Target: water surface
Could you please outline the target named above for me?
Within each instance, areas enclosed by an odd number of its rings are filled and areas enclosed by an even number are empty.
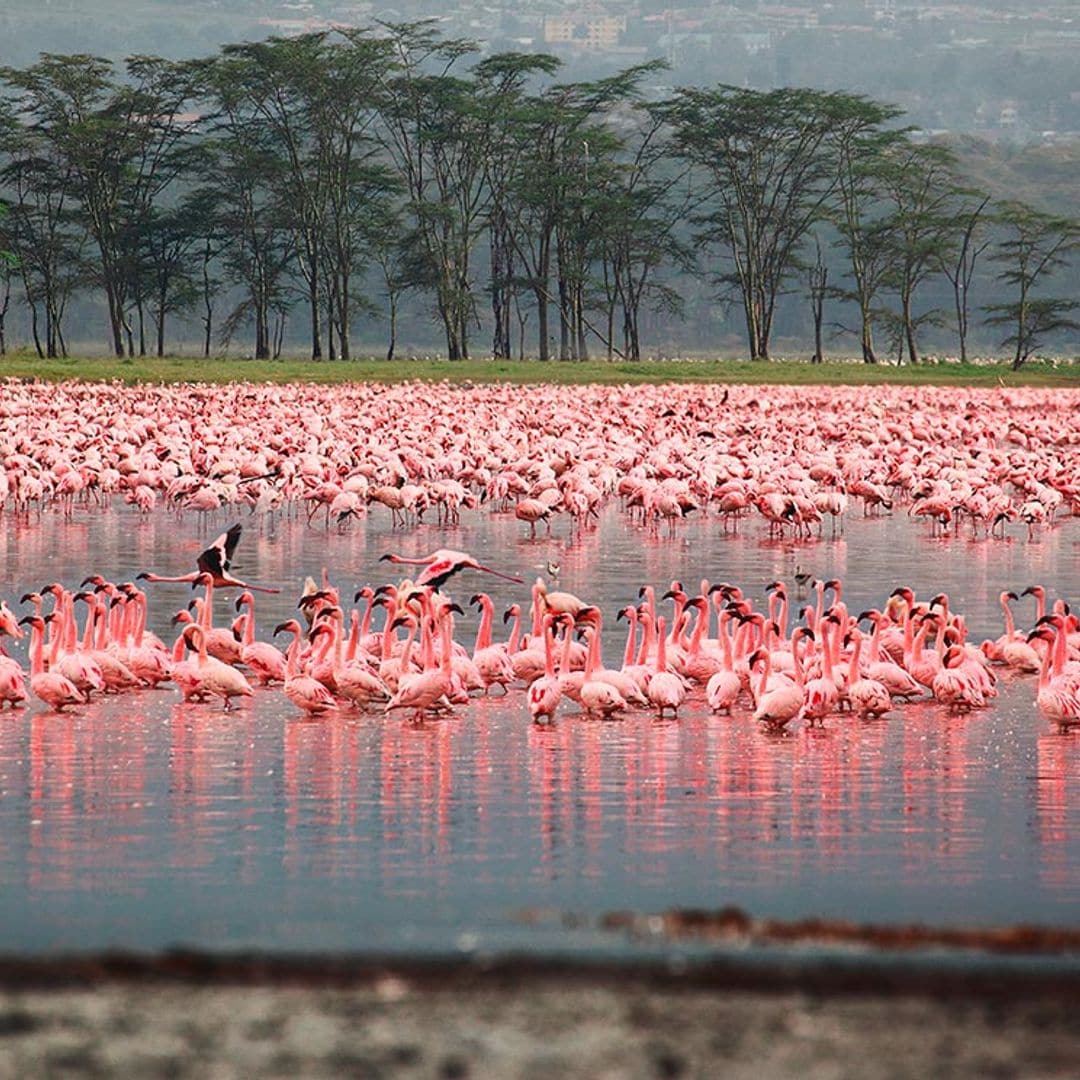
[[[739,905],[758,915],[958,924],[1080,924],[1080,733],[1060,733],[1035,709],[1033,679],[1006,681],[994,709],[954,718],[932,703],[915,704],[874,723],[834,717],[822,731],[767,732],[745,714],[713,718],[695,696],[677,722],[640,714],[613,723],[580,719],[569,705],[551,730],[531,726],[521,693],[484,701],[422,726],[369,713],[305,721],[276,689],[227,715],[218,705],[182,705],[174,689],[141,692],[58,716],[31,709],[0,715],[0,951],[42,951],[109,946],[423,951],[481,947],[541,950],[606,944],[588,925],[604,911]],[[259,635],[293,612],[302,577],[326,566],[343,592],[386,579],[385,550],[416,555],[440,546],[458,547],[531,580],[550,558],[560,564],[560,585],[602,605],[608,626],[643,584],[729,580],[762,597],[765,583],[803,571],[842,578],[852,611],[880,602],[896,584],[909,583],[922,597],[946,589],[977,639],[1002,632],[997,593],[1037,582],[1066,597],[1076,570],[1075,523],[1067,522],[1036,540],[926,539],[926,524],[897,515],[850,520],[845,540],[770,544],[753,523],[726,537],[715,518],[687,521],[673,537],[633,527],[612,507],[596,530],[571,540],[559,522],[554,536],[528,541],[513,517],[476,515],[459,529],[392,530],[380,514],[338,533],[287,521],[249,525],[236,560],[239,573],[285,587],[281,597],[259,597]],[[63,524],[54,518],[6,529],[0,594],[10,600],[55,578],[73,586],[94,569],[120,581],[143,569],[182,573],[224,520],[206,526],[160,513],[143,522],[120,506]],[[166,636],[170,616],[191,596],[184,586],[159,586],[152,590],[152,626]],[[527,598],[527,588],[474,574],[452,590],[462,602],[477,588],[491,585],[498,605]],[[608,629],[607,660],[621,656],[622,629]],[[458,629],[470,642],[477,623],[471,615]],[[576,915],[581,928],[565,930],[560,914]],[[1025,600],[1018,617],[1030,623],[1034,605]]]

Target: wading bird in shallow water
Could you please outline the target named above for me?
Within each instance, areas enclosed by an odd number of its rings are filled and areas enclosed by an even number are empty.
[[[280,589],[249,584],[230,574],[231,561],[241,535],[242,527],[239,522],[217,537],[210,546],[197,557],[197,569],[188,574],[175,576],[165,576],[150,572],[140,572],[136,579],[152,582],[176,583],[185,582],[195,584],[203,574],[210,574],[215,588],[237,587],[242,589],[274,594],[280,593]],[[83,582],[84,586],[92,580],[88,578]]]
[[[489,573],[506,580],[520,584],[524,579],[503,573],[480,563],[468,553],[447,549],[439,549],[424,557],[420,558],[407,558],[394,554],[385,554],[380,557],[380,561],[387,561],[395,564],[420,565],[425,567],[413,583],[418,586],[428,585],[439,591],[449,578],[462,570],[471,569]]]

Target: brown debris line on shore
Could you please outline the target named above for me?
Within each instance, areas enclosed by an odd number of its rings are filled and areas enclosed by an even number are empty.
[[[674,909],[650,916],[632,912],[613,912],[600,917],[598,924],[601,930],[627,933],[635,938],[762,944],[815,944],[865,946],[878,950],[895,951],[937,948],[1007,954],[1080,954],[1080,929],[1020,924],[1003,927],[935,927],[918,924],[900,925],[859,924],[850,921],[810,918],[798,920],[756,919],[735,906],[716,909]]]

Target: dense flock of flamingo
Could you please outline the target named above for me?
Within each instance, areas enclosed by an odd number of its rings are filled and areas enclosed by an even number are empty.
[[[797,537],[840,528],[853,505],[863,513],[897,510],[928,519],[930,532],[968,527],[984,536],[1005,536],[1010,526],[1031,538],[1061,515],[1080,510],[1079,428],[1074,421],[1080,394],[1072,390],[782,387],[652,386],[460,386],[428,383],[323,385],[206,385],[38,384],[7,380],[0,395],[0,509],[31,516],[54,510],[67,516],[118,497],[146,514],[161,506],[204,515],[242,506],[259,516],[286,512],[345,527],[353,517],[380,511],[401,526],[424,517],[455,523],[464,509],[511,511],[532,531],[561,515],[582,526],[613,498],[649,525],[673,528],[690,512],[719,515],[729,530],[748,517],[763,517],[771,534]]]
[[[930,535],[969,527],[976,536],[1037,539],[1039,530],[1080,511],[1075,392],[1024,389],[960,390],[675,386],[605,387],[401,385],[57,386],[7,381],[0,399],[0,509],[27,519],[53,514],[69,519],[122,499],[143,514],[161,507],[207,517],[246,506],[253,515],[306,514],[314,532],[385,507],[396,527],[430,516],[452,526],[464,510],[513,513],[531,532],[562,514],[581,529],[610,502],[647,527],[673,529],[691,511],[718,518],[716,529],[736,530],[746,517],[763,516],[770,535],[797,539],[841,530],[850,506],[928,518]],[[15,659],[0,657],[0,700],[19,707],[33,694],[53,710],[84,705],[96,694],[132,692],[172,682],[188,701],[247,698],[276,683],[302,712],[316,716],[340,709],[404,710],[415,721],[466,704],[471,695],[522,690],[533,721],[550,723],[569,700],[584,713],[609,718],[636,708],[674,716],[696,694],[717,714],[744,707],[770,727],[820,723],[842,712],[875,718],[928,695],[958,713],[983,707],[995,698],[998,667],[1035,677],[1038,709],[1061,726],[1080,722],[1080,633],[1075,615],[1037,586],[1030,631],[1017,630],[1010,605],[1021,597],[1003,592],[1004,635],[976,646],[944,594],[922,600],[901,585],[868,612],[849,613],[838,581],[808,583],[812,597],[793,628],[787,587],[776,581],[764,611],[735,585],[704,582],[695,592],[674,581],[662,598],[643,587],[640,604],[618,612],[628,626],[622,666],[604,667],[601,607],[536,580],[529,603],[510,606],[508,640],[493,640],[494,604],[483,592],[471,596],[482,615],[472,648],[458,642],[448,582],[463,571],[510,575],[444,548],[423,559],[384,558],[421,567],[411,579],[360,590],[350,601],[326,576],[301,597],[297,615],[273,631],[293,637],[287,652],[257,635],[254,592],[277,590],[242,581],[229,568],[240,530],[236,525],[211,544],[190,574],[141,574],[149,582],[186,580],[205,591],[173,620],[181,626],[171,648],[147,631],[147,591],[92,574],[75,591],[56,583],[0,607],[0,638],[29,636],[29,679]],[[239,590],[235,621],[216,626],[214,597],[222,588]]]
[[[521,581],[447,548],[417,560],[387,554],[387,561],[423,567],[415,578],[357,591],[350,611],[331,581],[310,582],[296,606],[300,615],[275,627],[274,635],[292,635],[287,653],[257,636],[252,588],[230,575],[228,557],[240,536],[234,526],[200,558],[202,568],[187,576],[205,591],[172,619],[181,628],[171,649],[146,629],[148,595],[133,582],[116,584],[92,574],[75,593],[56,583],[20,598],[32,611],[21,618],[0,602],[0,634],[18,638],[30,627],[30,692],[54,711],[90,703],[94,694],[122,693],[174,683],[186,701],[249,699],[258,687],[280,686],[293,705],[312,717],[339,709],[405,710],[415,722],[469,703],[470,695],[523,690],[532,721],[549,724],[566,701],[582,713],[607,719],[637,708],[674,716],[695,693],[717,714],[750,707],[755,720],[778,729],[799,721],[817,725],[842,712],[873,719],[928,695],[954,713],[986,707],[997,694],[997,668],[1037,676],[1036,704],[1048,718],[1065,727],[1080,722],[1080,623],[1060,599],[1047,608],[1045,589],[1034,585],[1034,628],[1018,631],[1010,604],[1021,599],[1015,592],[1000,594],[1006,632],[977,646],[969,642],[964,616],[951,610],[946,594],[919,601],[908,587],[898,587],[876,608],[852,616],[842,598],[841,581],[814,581],[799,625],[790,630],[789,591],[782,581],[771,584],[767,608],[759,611],[737,585],[704,581],[692,596],[677,581],[658,599],[651,585],[641,588],[641,602],[617,613],[628,625],[621,666],[605,667],[602,658],[603,611],[568,592],[550,590],[541,577],[532,585],[528,619],[516,602],[503,615],[513,625],[505,642],[493,640],[494,603],[485,592],[471,595],[482,616],[471,650],[454,638],[455,617],[465,611],[447,595],[448,580],[463,571],[486,572]],[[29,698],[22,666],[7,656],[0,658],[0,700],[16,708]],[[230,626],[214,625],[214,595],[221,587],[241,587]],[[381,630],[372,629],[373,612],[386,609]],[[79,628],[75,605],[85,605],[84,624]],[[659,609],[670,599],[670,618]]]

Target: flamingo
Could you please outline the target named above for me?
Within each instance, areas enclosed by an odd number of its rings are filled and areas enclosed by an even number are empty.
[[[796,682],[785,678],[776,679],[770,683],[772,657],[768,650],[759,648],[752,655],[749,660],[751,670],[761,662],[762,669],[756,695],[756,704],[753,719],[777,727],[784,727],[800,715],[804,702],[804,692],[802,684],[802,669],[797,656],[795,662]]]
[[[647,699],[657,708],[658,716],[661,720],[666,710],[670,709],[673,717],[677,717],[678,710],[686,698],[686,686],[680,676],[668,670],[665,633],[666,627],[664,616],[657,618],[657,636],[658,640],[657,651],[656,670],[650,679],[646,691]]]
[[[407,558],[394,554],[385,554],[380,557],[380,561],[388,561],[395,564],[420,565],[425,567],[415,581],[418,586],[428,585],[439,591],[450,577],[466,569],[472,569],[492,574],[502,579],[521,584],[523,579],[509,575],[480,563],[468,553],[446,549],[439,549],[422,558]]]
[[[1036,701],[1039,708],[1047,717],[1064,726],[1080,723],[1080,672],[1066,673],[1066,637],[1063,622],[1057,624],[1055,616],[1044,616],[1049,622],[1036,627],[1028,637],[1040,638],[1048,644],[1040,668]]]
[[[221,697],[225,711],[232,710],[232,698],[253,697],[253,690],[245,677],[237,670],[208,654],[206,645],[207,635],[204,628],[196,623],[185,628],[185,634],[190,642],[194,638],[198,652],[197,665],[200,690],[206,694]]]
[[[893,707],[889,690],[882,682],[871,677],[861,677],[860,672],[860,656],[864,638],[862,633],[857,627],[853,630],[854,638],[854,645],[849,667],[849,680],[847,695],[852,711],[864,718],[877,718],[888,712]]]
[[[586,630],[589,644],[586,663],[577,697],[585,714],[599,713],[604,719],[608,719],[616,713],[626,709],[627,703],[617,689],[610,683],[596,676],[599,654],[593,646],[595,639],[595,628],[591,627]],[[560,684],[565,694],[567,690],[565,681],[561,672],[560,677]],[[571,628],[569,624],[565,631],[569,639]],[[568,620],[570,616],[564,616],[564,621]]]
[[[166,576],[147,571],[139,572],[136,580],[145,580],[152,583],[186,583],[199,584],[203,574],[209,574],[214,585],[220,588],[233,587],[273,594],[280,593],[280,589],[246,583],[230,573],[231,560],[239,541],[243,526],[237,523],[220,535],[197,558],[197,569],[189,574],[174,576]],[[83,587],[89,582],[84,580]]]
[[[288,649],[284,687],[284,693],[292,703],[309,715],[317,715],[336,707],[336,700],[320,681],[299,671],[299,658],[303,629],[295,618],[275,626],[274,637],[283,632],[293,633],[293,640]],[[313,630],[316,634],[328,632],[330,628],[323,623]]]
[[[719,626],[719,637],[722,649],[722,667],[711,676],[706,686],[706,699],[712,712],[723,712],[729,715],[742,689],[741,679],[734,669],[733,654],[731,637],[727,629],[732,617],[731,613],[726,610],[720,613]]]
[[[400,708],[413,710],[413,722],[421,722],[426,713],[434,710],[436,706],[449,704],[448,696],[453,693],[454,686],[453,681],[452,656],[449,615],[448,611],[441,613],[438,629],[443,643],[438,667],[429,667],[420,673],[401,677],[397,691],[385,706],[385,713]],[[411,633],[415,632],[415,618],[407,616],[413,623]]]
[[[469,604],[478,604],[481,609],[481,620],[478,630],[472,659],[484,683],[485,694],[494,685],[501,686],[505,695],[509,686],[516,678],[509,652],[505,643],[492,643],[491,631],[494,611],[493,601],[486,593],[473,594]]]
[[[31,691],[52,710],[59,712],[68,706],[83,704],[83,696],[72,681],[58,671],[45,671],[43,645],[46,622],[56,617],[51,614],[44,617],[37,615],[26,616],[19,621],[19,625],[29,625],[31,629],[30,662],[31,666]]]
[[[285,658],[275,646],[268,642],[255,640],[255,620],[254,595],[248,590],[244,590],[235,602],[235,609],[238,613],[242,607],[246,607],[243,635],[241,643],[240,662],[251,671],[258,685],[268,686],[275,682],[284,682],[286,675],[286,665]]]
[[[543,628],[545,660],[545,673],[528,686],[528,704],[530,715],[535,724],[553,723],[562,695],[559,681],[555,673],[553,649],[552,628],[554,616],[547,616],[544,621]]]
[[[931,688],[935,700],[947,706],[950,712],[965,712],[985,706],[986,701],[981,689],[973,678],[970,672],[964,669],[965,653],[962,647],[952,645],[945,651],[941,668],[934,678]]]

